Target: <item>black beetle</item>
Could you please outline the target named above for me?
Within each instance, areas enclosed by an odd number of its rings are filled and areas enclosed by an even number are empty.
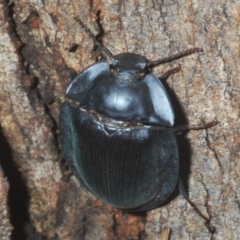
[[[143,211],[155,208],[168,199],[173,192],[179,180],[179,160],[178,147],[174,131],[206,128],[215,125],[217,120],[201,126],[185,126],[174,129],[174,112],[168,95],[160,80],[150,71],[154,66],[175,60],[187,55],[197,52],[201,52],[202,48],[194,48],[169,57],[151,62],[143,56],[132,53],[122,53],[115,56],[99,42],[95,38],[90,31],[80,20],[76,18],[88,35],[112,61],[112,66],[105,60],[93,64],[77,75],[66,91],[66,97],[81,103],[76,108],[65,101],[62,105],[60,115],[60,140],[62,152],[70,167],[76,176],[87,189],[103,201],[117,208],[129,211]],[[179,66],[164,74],[161,78],[166,78],[171,74],[180,70]]]

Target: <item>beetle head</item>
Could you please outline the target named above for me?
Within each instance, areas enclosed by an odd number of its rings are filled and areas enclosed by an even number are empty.
[[[144,76],[147,68],[148,60],[143,56],[137,54],[131,53],[122,53],[112,57],[112,67],[114,75],[118,78],[123,81],[127,81],[134,82],[142,79],[142,76]]]

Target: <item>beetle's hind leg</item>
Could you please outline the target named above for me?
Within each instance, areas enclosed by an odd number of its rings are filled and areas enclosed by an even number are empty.
[[[202,124],[196,125],[184,125],[175,127],[172,129],[176,132],[181,131],[198,130],[207,129],[212,127],[218,124],[220,122],[217,119],[213,120],[213,121]]]
[[[180,177],[179,179],[179,191],[182,196],[191,206],[196,212],[205,222],[205,224],[208,229],[211,233],[214,233],[215,231],[215,227],[210,224],[210,221],[211,219],[205,216],[191,200],[190,200],[188,195],[183,185],[182,179]]]

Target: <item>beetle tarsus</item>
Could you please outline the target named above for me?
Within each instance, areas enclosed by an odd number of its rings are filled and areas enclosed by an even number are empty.
[[[213,233],[215,232],[215,228],[210,222],[210,218],[207,217],[203,214],[202,213],[198,208],[189,198],[185,198],[185,199],[191,206],[201,218],[205,221],[205,225],[209,231],[209,232]]]

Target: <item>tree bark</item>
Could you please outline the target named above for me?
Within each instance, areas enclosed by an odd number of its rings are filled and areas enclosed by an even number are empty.
[[[13,192],[8,197],[8,205],[13,226],[12,237],[54,239],[159,239],[163,228],[167,227],[171,229],[170,239],[240,239],[240,187],[240,173],[239,154],[240,142],[239,119],[240,63],[239,24],[240,6],[239,1],[158,1],[154,0],[128,1],[90,1],[70,0],[46,1],[32,0],[6,1],[0,0],[0,123],[2,132],[0,164]],[[165,85],[172,101],[176,116],[176,125],[203,123],[217,118],[220,122],[217,126],[201,131],[191,131],[186,135],[179,135],[180,167],[180,174],[192,200],[205,216],[209,218],[216,231],[212,234],[206,227],[204,222],[188,203],[176,192],[166,204],[160,208],[138,215],[123,213],[102,202],[85,190],[74,176],[70,177],[64,166],[58,139],[58,119],[60,106],[65,99],[65,91],[70,81],[71,69],[79,72],[97,60],[93,47],[93,43],[73,18],[78,15],[95,35],[99,33],[99,27],[95,19],[100,18],[104,33],[100,31],[100,36],[105,46],[114,54],[125,52],[134,52],[145,56],[150,60],[166,57],[193,47],[203,47],[204,54],[195,54],[177,61],[154,68],[153,72],[158,76],[181,63],[182,70],[167,79]],[[1,195],[6,193],[6,189],[0,187]],[[0,230],[3,225],[0,220]]]
[[[12,231],[12,227],[10,223],[9,215],[9,211],[7,203],[7,199],[9,186],[6,178],[4,178],[4,175],[2,170],[0,167],[0,199],[1,203],[0,208],[0,228],[1,230],[0,235],[0,239],[5,240],[11,239],[10,238],[10,236]]]

